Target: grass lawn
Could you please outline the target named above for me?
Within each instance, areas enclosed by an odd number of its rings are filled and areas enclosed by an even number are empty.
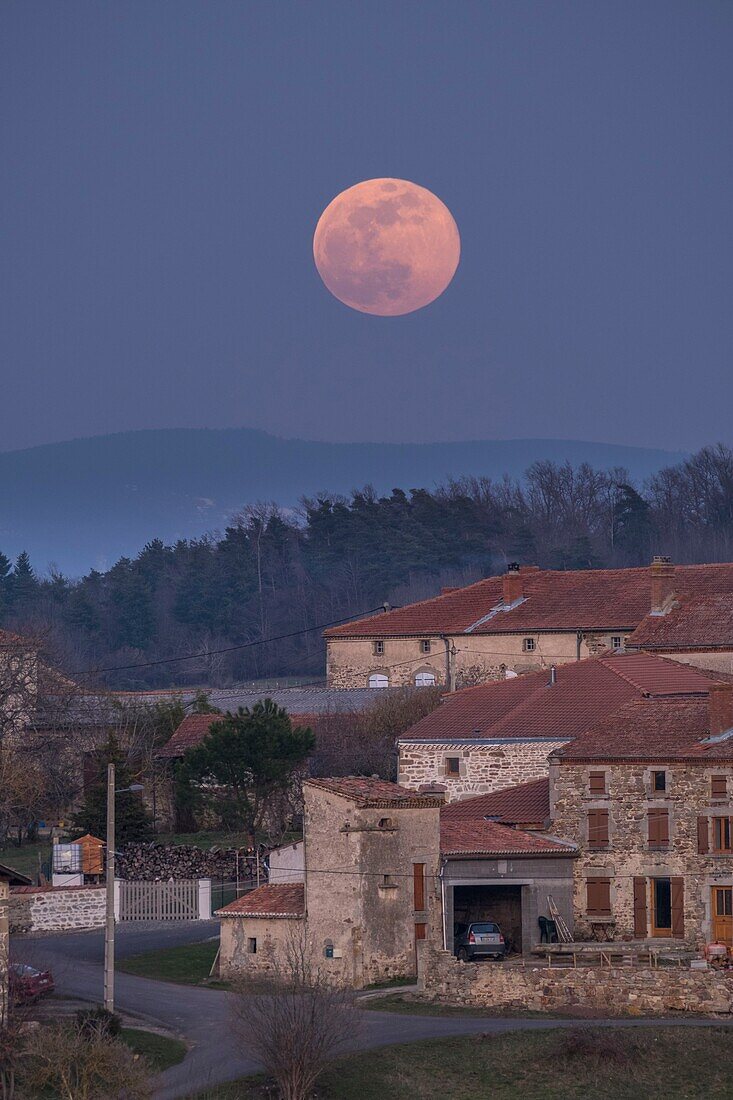
[[[195,943],[137,955],[118,961],[116,969],[131,974],[156,980],[161,980],[185,984],[201,984],[207,980],[218,949],[219,941],[217,936],[216,940]]]
[[[537,1012],[528,1010],[493,1009],[484,1007],[455,1006],[434,1004],[408,994],[386,994],[385,996],[359,999],[359,1007],[370,1011],[393,1012],[398,1014],[422,1016],[491,1018],[523,1018],[574,1017],[577,1013],[568,1012],[564,1014],[560,1013]]]
[[[119,1038],[137,1054],[144,1056],[155,1072],[161,1072],[181,1062],[185,1056],[187,1050],[186,1046],[182,1041],[152,1032],[135,1028],[122,1028]]]
[[[39,852],[44,863],[51,858],[51,844],[47,838],[42,841],[24,844],[20,847],[10,844],[0,849],[0,862],[14,870],[31,878],[34,883],[38,872],[38,862]]]
[[[733,1083],[729,1068],[733,1052],[733,1028],[664,1026],[627,1029],[601,1028],[562,1029],[557,1031],[453,1038],[397,1046],[339,1059],[317,1084],[320,1100],[441,1100],[451,1097],[472,1100],[569,1100],[699,1100],[712,1097],[728,1100],[733,1097]],[[254,1100],[265,1095],[261,1078],[252,1078],[203,1093],[200,1100]]]

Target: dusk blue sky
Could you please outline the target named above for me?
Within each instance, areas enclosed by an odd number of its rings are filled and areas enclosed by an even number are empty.
[[[733,194],[733,5],[727,0],[359,0],[5,0],[0,9],[0,449],[138,427],[253,426],[289,436],[331,440],[448,440],[537,436],[637,443],[680,449],[731,437],[733,336],[731,199]],[[350,311],[327,292],[313,266],[312,231],[323,208],[342,189],[375,175],[408,178],[434,191],[451,208],[462,237],[462,263],[446,294],[425,310],[395,319]]]

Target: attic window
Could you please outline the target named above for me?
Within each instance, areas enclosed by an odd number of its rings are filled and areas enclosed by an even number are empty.
[[[536,649],[536,640],[531,637],[525,637],[522,642],[522,648],[524,652],[534,652]]]
[[[383,656],[385,651],[385,643],[383,639],[378,639],[373,641],[372,650],[374,656]]]
[[[429,654],[431,651],[431,643],[430,639],[422,639],[420,642],[420,652],[423,654]]]
[[[611,648],[615,650],[622,649],[623,647],[623,637],[621,636],[615,635],[611,637]]]
[[[247,952],[253,954],[257,954],[257,939],[254,937],[248,937],[247,942]]]
[[[460,757],[445,757],[445,772],[446,776],[457,777],[460,775]]]
[[[654,771],[652,774],[652,788],[654,792],[662,792],[666,791],[666,771]]]
[[[379,819],[379,829],[390,829],[394,828],[394,820],[388,817]]]

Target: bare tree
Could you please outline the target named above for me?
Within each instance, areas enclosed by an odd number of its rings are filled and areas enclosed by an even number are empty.
[[[255,996],[240,989],[234,1003],[233,1026],[235,1034],[242,1037],[277,1083],[282,1100],[309,1100],[316,1082],[332,1058],[344,1051],[358,1033],[360,1018],[354,1004],[354,991],[337,985],[314,965],[308,947],[305,926],[289,935],[283,960],[275,954],[272,961],[273,993]]]

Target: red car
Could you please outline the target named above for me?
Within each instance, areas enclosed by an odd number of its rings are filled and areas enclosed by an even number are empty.
[[[10,990],[12,1002],[16,1004],[23,1004],[34,1003],[42,996],[53,993],[55,989],[55,985],[52,973],[48,970],[42,972],[27,964],[17,963],[10,966]]]

